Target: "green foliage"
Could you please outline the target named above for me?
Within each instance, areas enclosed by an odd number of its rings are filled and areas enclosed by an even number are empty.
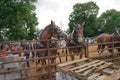
[[[115,28],[120,28],[119,24],[120,26],[120,11],[116,11],[115,9],[112,9],[108,10],[100,15],[99,20],[98,18],[99,22],[98,26],[102,27],[100,28],[101,30],[100,29],[101,33],[111,33],[115,32]]]
[[[8,39],[13,40],[29,39],[33,39],[35,36],[36,28],[37,23],[38,25],[37,18],[35,12],[34,12],[36,8],[35,7],[33,3],[34,2],[37,0],[0,0],[0,26],[1,24],[0,30],[4,32],[4,34]]]
[[[82,3],[84,4],[78,3],[73,6],[73,12],[70,14],[69,19],[70,22],[69,23],[70,32],[72,32],[73,28],[73,23],[76,23],[81,24],[84,20],[86,22],[85,25],[85,34],[84,32],[85,36],[90,37],[91,36],[95,36],[95,33],[97,36],[96,32],[97,34],[98,29],[96,25],[97,25],[97,21],[96,23],[97,19],[97,16],[99,8],[96,4],[97,3],[95,3],[91,1],[92,2]]]
[[[96,36],[102,33],[111,33],[115,32],[115,28],[120,28],[120,11],[116,11],[115,9],[111,9],[106,11],[103,13],[98,17],[97,16],[99,8],[94,2],[89,2],[85,3],[82,3],[84,4],[78,3],[73,6],[73,12],[70,14],[69,19],[70,23],[69,21],[69,29],[67,31],[68,33],[72,32],[73,28],[73,23],[79,23],[79,24],[83,22],[83,21],[87,22],[85,24],[85,33],[84,31],[85,36],[89,37],[94,36]]]
[[[69,28],[65,31],[68,35],[70,32],[70,28]]]

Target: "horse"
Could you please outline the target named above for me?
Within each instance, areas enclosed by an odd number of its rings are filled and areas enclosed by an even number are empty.
[[[114,35],[106,33],[103,33],[99,35],[100,36],[95,37],[95,40],[98,45],[97,49],[98,53],[98,55],[101,55],[101,52],[102,54],[105,48],[106,45],[109,49],[109,45],[111,44],[105,44],[103,43],[111,42],[112,36]]]
[[[111,49],[113,46],[114,45],[114,47],[119,47],[120,46],[120,43],[114,43],[113,45],[112,42],[117,42],[120,41],[120,30],[119,29],[116,29],[116,31],[113,34],[104,33],[99,35],[99,36],[95,37],[95,41],[98,43],[98,47],[97,50],[98,50],[98,55],[101,55],[103,53],[104,50],[106,45],[107,46],[107,48],[110,48],[107,50],[111,53],[113,52],[113,49]],[[118,52],[120,52],[120,48],[117,48]],[[108,43],[108,44],[105,44],[105,43]],[[108,42],[109,42],[109,43]]]
[[[77,53],[81,52],[80,57],[81,59],[84,53],[86,58],[87,57],[86,52],[86,45],[84,39],[84,34],[83,34],[85,22],[81,23],[83,24],[74,24],[74,28],[72,32],[68,37],[67,39],[67,43],[68,47],[79,46],[81,47],[77,48],[79,47],[75,48],[69,48],[69,53],[71,54],[71,58],[73,61],[75,57],[75,53]],[[66,56],[66,60],[67,62],[67,58]]]
[[[55,24],[56,23],[51,20],[51,24],[47,25],[40,33],[38,39],[37,45],[37,49],[44,49],[50,47],[48,48],[53,48],[57,46],[56,41],[55,43],[54,39],[51,38],[54,37],[57,39],[63,38],[67,38],[67,34],[63,31],[60,29],[60,27]],[[57,50],[55,49],[56,50],[42,51],[37,51],[36,55],[38,56],[36,57],[40,57],[55,56],[57,54]],[[42,66],[43,65],[47,64],[46,63],[46,59],[41,59]],[[55,59],[57,58],[53,57],[55,58],[51,58],[50,62],[51,64],[55,63]],[[49,44],[48,46],[46,41],[43,40],[50,40],[49,43]],[[38,60],[36,64],[40,62],[40,60]]]

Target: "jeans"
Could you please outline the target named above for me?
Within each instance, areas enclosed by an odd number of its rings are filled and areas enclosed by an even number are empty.
[[[35,56],[35,52],[32,52],[32,58],[36,57]]]
[[[26,56],[26,59],[29,59],[30,52],[25,52],[24,56]],[[28,60],[26,63],[28,68],[29,66],[30,68],[29,62]]]
[[[32,59],[35,57],[35,52],[32,52]],[[31,61],[35,62],[34,61],[34,60]]]
[[[24,56],[26,56],[26,59],[29,59],[30,53],[31,52],[25,52]],[[32,58],[36,57],[35,56],[35,53],[33,51],[32,53]],[[27,67],[30,67],[29,62],[28,60],[27,63]],[[33,61],[34,61],[34,60],[33,59]]]

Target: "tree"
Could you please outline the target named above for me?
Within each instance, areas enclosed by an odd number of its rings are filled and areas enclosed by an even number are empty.
[[[120,26],[120,11],[116,11],[115,9],[111,9],[109,10],[108,10],[100,15],[99,19],[98,17],[99,22],[98,26],[102,27],[100,29],[101,34],[102,33],[111,33],[115,32],[115,28],[120,28],[119,24]]]
[[[81,4],[83,3],[78,3],[73,6],[73,12],[70,14],[69,19],[69,25],[68,23],[70,30],[71,33],[73,29],[73,23],[79,23],[79,24],[83,22],[83,21],[87,22],[85,24],[85,34],[84,32],[85,36],[90,37],[91,36],[95,36],[95,34],[98,35],[96,34],[98,30],[98,27],[96,26],[97,24],[96,20],[97,22],[97,16],[99,8],[96,4],[97,3],[95,3],[91,1],[89,2],[85,3]]]
[[[0,26],[1,24],[0,30],[4,32],[5,36],[9,38],[11,40],[17,40],[26,39],[30,39],[34,38],[36,30],[36,25],[38,24],[36,15],[34,11],[36,10],[34,9],[36,9],[34,4],[33,3],[37,0],[0,0]]]

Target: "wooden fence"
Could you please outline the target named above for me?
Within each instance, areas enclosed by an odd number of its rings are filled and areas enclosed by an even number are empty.
[[[42,49],[26,50],[30,52],[35,51],[33,52],[41,51],[39,52],[43,51],[47,51],[48,52],[48,56],[44,57],[39,57],[41,58],[36,57],[33,59],[32,58],[28,59],[22,59],[13,61],[1,62],[0,63],[0,67],[1,69],[5,67],[6,64],[18,63],[21,64],[19,63],[24,63],[25,65],[23,65],[19,68],[11,69],[8,68],[7,70],[5,69],[6,70],[1,70],[0,73],[0,78],[2,74],[2,76],[3,76],[7,75],[6,76],[11,73],[19,73],[20,76],[14,79],[15,80],[45,80],[43,79],[50,80],[55,80],[55,74],[57,70],[58,69],[53,70],[51,69],[55,66],[61,63],[67,62],[66,61],[66,56],[68,56],[69,57],[68,61],[72,61],[71,60],[69,56],[72,55],[76,55],[76,59],[80,59],[77,57],[81,54],[78,53],[74,54],[66,54],[66,53],[59,55],[56,54],[55,56],[50,56],[49,53],[50,50],[54,50],[65,49],[74,48],[76,47],[77,48],[82,46],[73,46],[69,47],[67,46],[64,48],[60,48],[56,47],[54,48],[50,48],[48,45],[47,47],[47,48]],[[102,50],[104,50],[102,54],[103,55],[98,56],[97,53],[98,53],[97,46],[97,45],[102,44],[109,44],[113,45],[112,48],[112,49],[119,48],[120,48],[120,47],[114,47],[114,45],[115,43],[120,44],[120,41],[116,42],[99,43],[98,44],[96,43],[88,43],[88,39],[86,43],[87,44],[86,47],[86,52],[87,58],[103,58],[104,56],[109,56],[109,57],[109,59],[114,58],[114,56],[117,56],[115,55],[119,56],[118,52],[117,52],[113,50],[112,55],[111,53],[112,57],[111,55],[110,57],[107,51],[111,48],[106,48]],[[46,59],[47,63],[48,64],[42,65],[40,64],[36,65],[36,62],[39,58],[41,60]],[[50,62],[51,58],[56,58],[56,63],[51,64]],[[26,52],[23,50],[19,50],[21,51],[13,51],[9,53],[15,53]],[[26,64],[27,61],[31,62],[30,63],[30,67],[26,67]],[[4,43],[11,43],[9,42],[1,42]],[[49,45],[49,40],[47,40],[47,42]],[[61,58],[61,62],[60,63],[59,58]],[[4,52],[0,52],[1,55]],[[32,62],[32,60],[36,61],[34,62]],[[39,54],[41,54],[40,52]],[[94,48],[96,49],[93,49]]]

